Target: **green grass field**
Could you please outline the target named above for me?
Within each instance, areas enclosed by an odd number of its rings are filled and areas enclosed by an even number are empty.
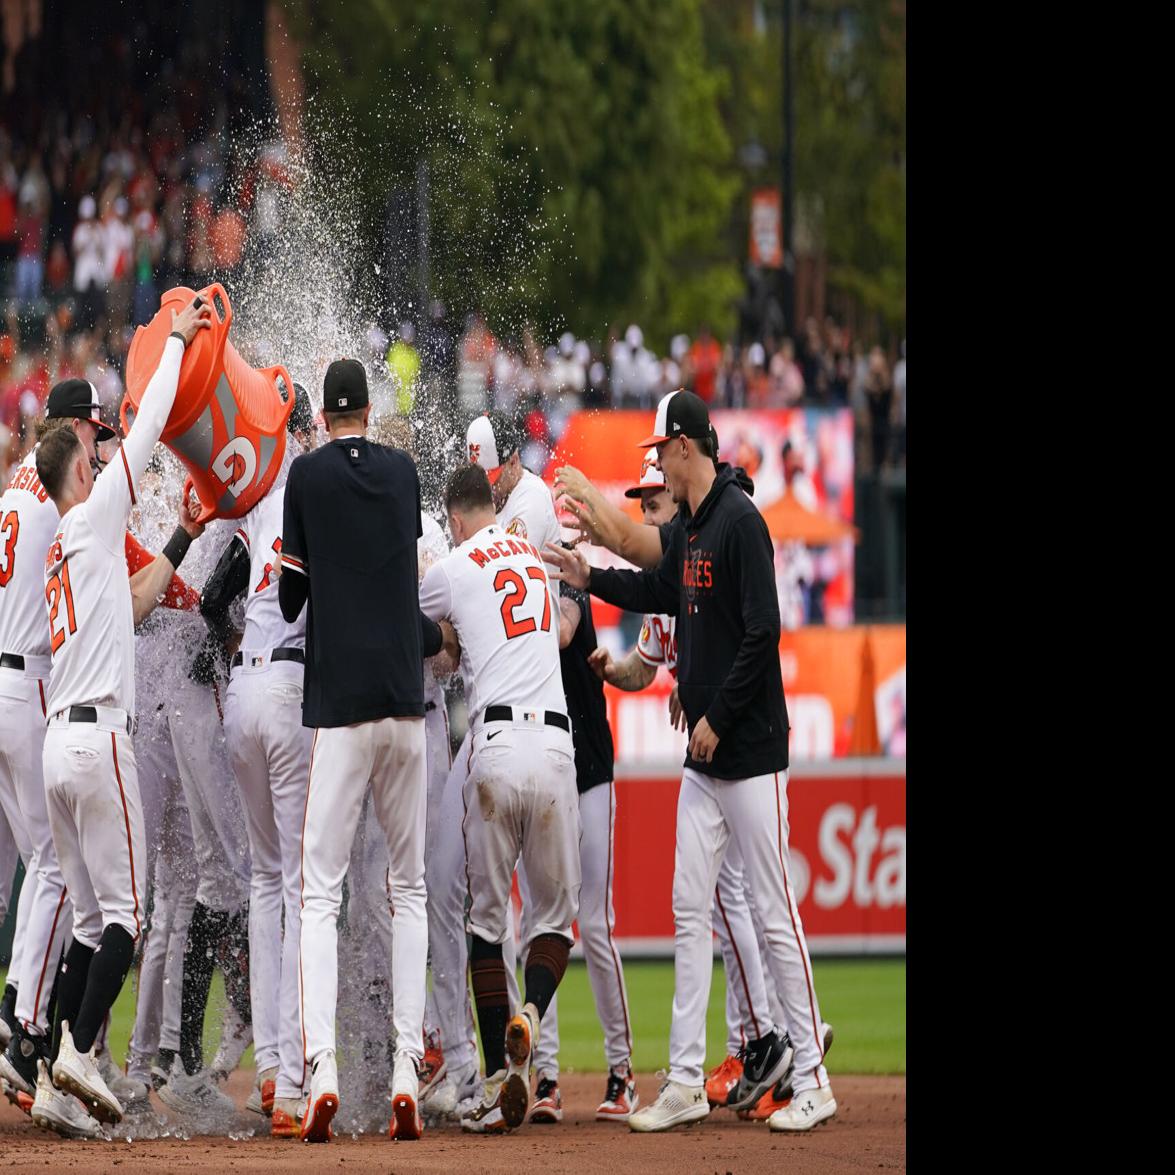
[[[906,1073],[906,964],[904,959],[866,960],[817,959],[812,966],[823,1017],[835,1028],[835,1043],[827,1060],[831,1073]],[[671,962],[626,962],[625,971],[634,1036],[634,1066],[640,1071],[653,1071],[668,1065],[668,1040],[673,990],[673,970]],[[559,991],[560,1062],[569,1071],[602,1071],[605,1067],[602,1036],[583,963],[571,964]],[[717,1064],[724,1052],[724,975],[720,964],[715,966],[708,1013],[707,1067]],[[116,1005],[109,1038],[114,1058],[123,1061],[132,1026],[134,1006],[133,986],[128,981]],[[215,978],[205,1035],[206,1056],[210,1059],[216,1047],[223,996],[219,974]],[[243,1063],[251,1065],[251,1051]]]

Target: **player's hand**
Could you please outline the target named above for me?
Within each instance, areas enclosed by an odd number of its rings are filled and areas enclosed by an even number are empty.
[[[565,495],[560,500],[559,504],[567,509],[575,518],[578,530],[571,542],[573,547],[585,542],[594,545],[605,545],[597,514],[591,506]]]
[[[442,637],[442,646],[441,655],[449,657],[454,668],[460,663],[461,651],[456,631],[451,623],[442,618],[438,623]]]
[[[181,334],[188,346],[199,330],[211,328],[212,323],[212,309],[207,299],[197,298],[189,305],[179,312],[172,311],[172,332]]]
[[[568,551],[563,548],[547,543],[544,548],[543,557],[548,564],[554,565],[555,569],[550,577],[566,583],[572,588],[587,589],[591,568],[582,553],[578,551]]]
[[[601,680],[611,682],[614,660],[610,651],[604,647],[599,647],[590,654],[587,659],[589,665]]]
[[[712,729],[704,716],[696,724],[689,742],[688,753],[695,761],[708,763],[712,762],[719,738]]]
[[[201,505],[198,498],[195,498],[193,493],[188,493],[181,501],[179,509],[179,524],[192,539],[198,538],[204,531],[205,525],[198,521],[201,509]]]
[[[678,729],[683,732],[687,732],[687,722],[680,699],[679,686],[676,680],[669,696],[669,715],[672,729]]]

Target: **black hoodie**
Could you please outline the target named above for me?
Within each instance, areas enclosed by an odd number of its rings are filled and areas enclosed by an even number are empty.
[[[780,620],[772,543],[764,520],[742,487],[751,485],[743,471],[723,465],[695,516],[690,517],[687,504],[681,504],[677,519],[661,529],[663,557],[658,567],[644,572],[592,569],[589,587],[594,595],[626,610],[677,615],[678,688],[690,733],[703,715],[720,739],[711,764],[697,762],[687,754],[685,766],[719,779],[743,779],[788,768],[788,721],[779,663]]]

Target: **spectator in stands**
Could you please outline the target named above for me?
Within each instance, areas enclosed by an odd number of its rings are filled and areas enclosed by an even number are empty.
[[[411,322],[405,321],[400,324],[386,356],[386,364],[392,383],[396,412],[401,416],[408,416],[415,407],[421,363],[420,355],[415,346],[415,328]]]
[[[106,253],[102,228],[95,218],[96,204],[93,196],[85,195],[80,202],[78,210],[79,220],[73,231],[71,248],[74,262],[73,279],[74,289],[78,297],[78,317],[82,328],[93,328],[105,314],[106,289],[109,278],[106,268]]]
[[[906,454],[906,340],[902,339],[900,347],[900,358],[895,366],[893,375],[894,397],[894,407],[893,422],[895,442],[894,451],[895,463],[904,467]]]
[[[27,191],[22,187],[17,227],[18,249],[16,276],[15,297],[23,307],[39,301],[41,296],[44,273],[44,252],[45,220],[40,197],[34,188]]]
[[[794,347],[790,338],[785,338],[776,352],[772,356],[769,367],[771,384],[769,400],[770,406],[774,408],[788,408],[796,406],[804,395],[804,382],[802,373],[794,357]]]
[[[872,467],[873,472],[880,472],[887,461],[893,400],[893,383],[888,363],[884,352],[880,346],[874,346],[869,353],[868,370],[864,386],[869,415]]]
[[[713,403],[718,389],[718,375],[723,356],[722,349],[716,340],[712,337],[709,324],[703,323],[699,329],[698,336],[688,352],[687,378],[688,386],[709,405]]]
[[[120,332],[128,321],[132,289],[134,233],[128,220],[128,206],[126,198],[120,195],[112,199],[107,196],[101,225],[107,281],[107,328]],[[115,166],[120,166],[124,156],[120,150],[114,153]]]
[[[457,379],[458,406],[465,415],[473,415],[485,411],[493,366],[493,359],[498,345],[480,312],[476,309],[467,318],[466,329],[459,345]]]

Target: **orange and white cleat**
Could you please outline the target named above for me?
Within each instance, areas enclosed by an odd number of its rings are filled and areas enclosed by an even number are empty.
[[[706,1097],[711,1108],[726,1105],[731,1091],[739,1082],[743,1073],[743,1063],[740,1057],[728,1054],[721,1063],[708,1074],[705,1084]]]
[[[285,1098],[275,1098],[271,1118],[271,1136],[280,1139],[299,1139],[301,1131],[301,1121],[305,1099]]]
[[[389,1129],[389,1138],[399,1141],[419,1140],[423,1132],[423,1124],[419,1109],[419,1084],[416,1062],[408,1052],[398,1052],[395,1059],[392,1101],[392,1117]]]
[[[301,1139],[305,1142],[328,1142],[333,1136],[330,1125],[339,1105],[337,1069],[334,1050],[325,1050],[314,1062],[309,1103],[301,1127]]]

